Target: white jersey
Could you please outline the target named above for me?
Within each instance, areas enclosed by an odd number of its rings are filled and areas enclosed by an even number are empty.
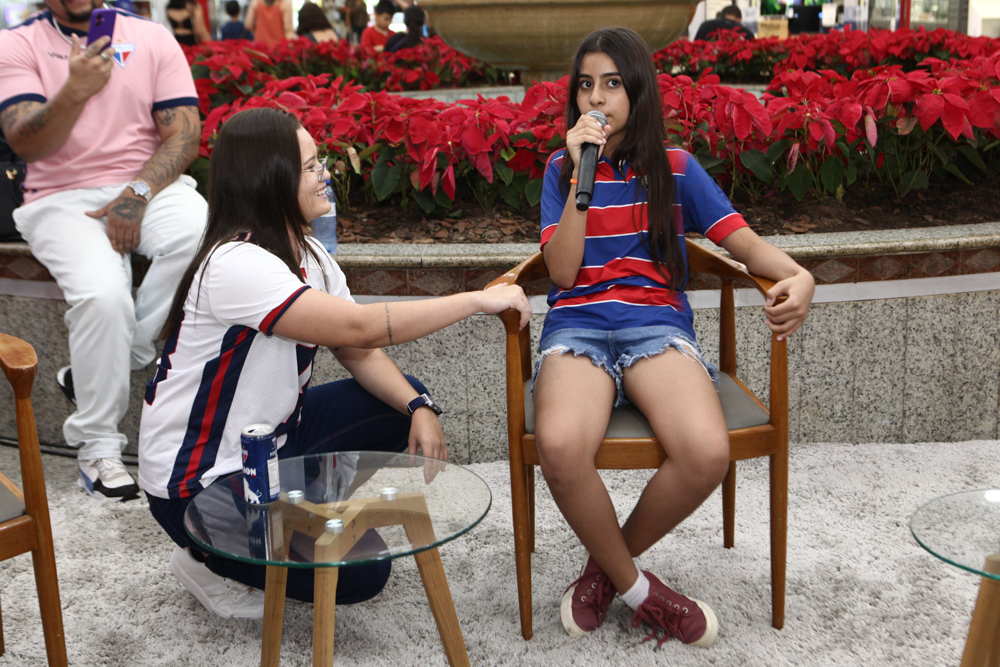
[[[306,252],[301,267],[306,283],[301,282],[277,256],[245,239],[221,244],[196,274],[187,297],[180,326],[167,341],[154,378],[147,384],[139,434],[139,486],[151,495],[162,498],[190,498],[219,476],[242,469],[240,432],[249,425],[264,423],[275,427],[279,448],[284,444],[286,433],[297,426],[317,347],[271,334],[275,323],[302,292],[313,287],[353,302],[343,272],[314,238],[306,237],[320,258],[320,265]]]

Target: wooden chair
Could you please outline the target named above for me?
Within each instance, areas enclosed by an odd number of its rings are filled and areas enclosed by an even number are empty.
[[[37,367],[36,353],[29,344],[17,338],[0,334],[0,364],[14,391],[23,492],[0,472],[0,561],[31,551],[41,613],[48,663],[52,667],[68,665],[49,514],[38,439],[30,396]],[[4,653],[2,623],[0,619],[0,656]]]
[[[770,371],[770,410],[736,377],[736,347],[734,283],[742,283],[765,293],[775,283],[750,274],[744,266],[688,240],[687,249],[690,271],[716,275],[722,280],[719,347],[720,397],[730,437],[730,466],[722,486],[724,547],[733,547],[736,479],[736,461],[764,456],[770,457],[770,499],[772,603],[772,625],[779,630],[783,627],[785,587],[788,447],[787,341],[779,341],[772,333]],[[533,369],[529,326],[518,332],[518,313],[512,309],[499,315],[506,329],[506,367],[508,430],[516,565],[522,636],[529,640],[532,635],[532,610],[530,557],[534,549],[534,466],[539,465],[534,436],[534,408],[529,386]],[[667,458],[648,423],[632,405],[613,410],[606,436],[595,458],[598,469],[656,469]],[[526,284],[548,276],[541,252],[537,253],[490,284]]]

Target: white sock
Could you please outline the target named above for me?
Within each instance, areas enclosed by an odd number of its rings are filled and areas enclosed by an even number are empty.
[[[634,611],[644,602],[648,595],[649,591],[649,582],[644,573],[639,570],[639,576],[634,584],[628,591],[621,595],[623,602]]]

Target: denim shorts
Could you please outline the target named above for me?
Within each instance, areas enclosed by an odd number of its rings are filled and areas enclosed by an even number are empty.
[[[699,363],[714,383],[718,384],[718,373],[716,367],[705,360],[695,340],[683,329],[670,326],[650,326],[607,331],[576,328],[560,329],[545,337],[541,342],[534,372],[536,378],[543,361],[549,354],[563,354],[572,352],[576,356],[586,355],[593,363],[606,371],[615,380],[617,395],[614,407],[629,404],[623,392],[623,371],[642,359],[653,357],[670,349],[676,349],[689,359]]]

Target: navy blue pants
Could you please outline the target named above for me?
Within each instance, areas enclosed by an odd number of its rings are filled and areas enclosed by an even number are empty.
[[[279,459],[316,453],[328,453],[342,451],[377,451],[400,452],[406,450],[411,418],[374,397],[352,378],[309,388],[306,393],[299,426],[289,433],[285,443],[278,451]],[[372,598],[384,588],[391,570],[391,561],[385,561],[339,568],[336,604],[351,604]],[[183,516],[191,499],[163,499],[147,494],[151,513],[177,545],[200,552],[184,530]],[[264,589],[266,567],[239,562],[207,553],[205,563],[212,572],[259,589]],[[286,592],[288,598],[308,602],[313,600],[313,569],[289,568]],[[425,386],[413,377],[405,377],[420,394],[426,392]],[[361,540],[382,540],[374,531],[369,531]]]

